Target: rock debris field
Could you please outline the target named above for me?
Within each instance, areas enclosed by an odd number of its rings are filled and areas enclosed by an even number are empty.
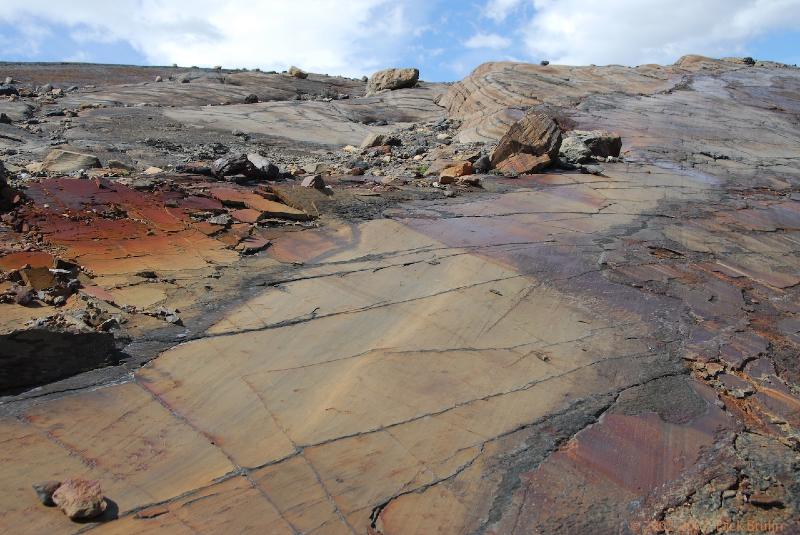
[[[0,226],[0,532],[122,534],[527,534],[799,533],[800,516],[800,69],[748,58],[683,57],[672,65],[581,67],[488,62],[455,84],[426,83],[413,68],[390,69],[364,79],[335,78],[292,67],[284,73],[171,67],[0,63]]]

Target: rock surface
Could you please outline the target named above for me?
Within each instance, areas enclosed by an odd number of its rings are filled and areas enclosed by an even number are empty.
[[[187,69],[72,65],[5,65],[22,94],[46,83],[81,87],[51,102],[22,95],[37,125],[0,125],[10,200],[0,215],[0,364],[8,370],[0,404],[0,531],[19,533],[222,533],[521,534],[734,532],[733,522],[791,533],[800,520],[798,464],[799,303],[800,71],[788,66],[688,56],[670,66],[594,67],[488,64],[454,86],[427,84],[365,97],[362,81],[340,78],[194,69],[191,84],[176,82]],[[622,160],[518,176],[468,175],[483,187],[438,182],[440,173],[458,161],[478,163],[530,109],[550,115],[564,132],[616,132],[624,141]],[[101,481],[110,500],[102,520],[77,527],[66,516],[41,506],[29,483],[78,474]],[[31,176],[24,166],[41,160],[60,138],[72,149],[129,164],[134,170],[90,168],[83,178]],[[210,172],[214,160],[257,154],[285,171],[280,181],[224,182]],[[396,138],[400,144],[355,148],[370,132]],[[238,104],[251,92],[264,98],[259,105]],[[304,187],[323,175],[326,188]],[[519,152],[505,159],[545,157]]]

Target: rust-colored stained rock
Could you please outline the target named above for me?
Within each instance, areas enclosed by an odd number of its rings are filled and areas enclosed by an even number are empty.
[[[78,478],[64,480],[53,493],[52,500],[70,519],[75,520],[91,519],[100,515],[106,510],[107,504],[98,481],[86,480]]]
[[[455,179],[465,176],[473,174],[474,170],[471,162],[466,161],[464,162],[458,162],[442,170],[439,175],[439,182],[443,184],[447,184],[455,182]]]

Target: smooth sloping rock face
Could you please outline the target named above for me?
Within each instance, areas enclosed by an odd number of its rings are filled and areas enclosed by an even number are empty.
[[[674,66],[641,65],[634,68],[614,65],[601,67],[589,66],[538,65],[506,62],[493,62],[482,64],[463,80],[452,85],[440,102],[452,116],[464,121],[459,137],[463,141],[498,141],[509,126],[520,119],[529,107],[541,105],[558,107],[562,109],[573,108],[589,95],[617,93],[651,95],[679,86],[685,77],[697,72],[716,74],[743,68],[743,64],[736,60],[717,60],[700,56],[684,56]]]
[[[419,70],[415,68],[394,68],[375,72],[369,79],[367,93],[374,93],[384,90],[393,90],[414,87],[419,79]]]
[[[552,159],[557,156],[561,143],[561,130],[552,117],[544,113],[536,111],[529,111],[524,118],[512,125],[508,132],[502,137],[497,147],[491,156],[493,165],[497,165],[513,155],[522,153],[534,156],[541,156],[545,155]]]
[[[42,170],[51,173],[71,173],[91,168],[100,167],[100,162],[96,156],[57,149],[49,153],[43,163]]]

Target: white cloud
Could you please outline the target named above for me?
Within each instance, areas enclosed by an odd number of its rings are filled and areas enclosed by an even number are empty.
[[[524,0],[489,0],[484,8],[484,15],[498,23],[504,21],[512,11],[522,4]]]
[[[0,24],[12,24],[21,29],[25,24],[42,23],[65,25],[72,28],[71,37],[82,42],[126,41],[152,64],[169,64],[284,69],[293,63],[310,71],[350,75],[368,74],[397,58],[404,46],[418,36],[419,19],[426,10],[424,0],[397,2],[390,0],[268,0],[256,2],[245,0],[72,0],[67,4],[50,0],[27,0],[23,2],[5,2],[0,11]],[[36,35],[24,34],[27,39],[36,42]]]
[[[614,63],[635,65],[645,63],[671,63],[684,54],[695,53],[713,56],[720,56],[743,53],[748,42],[756,37],[775,31],[800,28],[800,0],[672,0],[606,0],[600,8],[594,0],[533,0],[535,12],[532,18],[522,25],[526,51],[533,60],[548,59],[556,63],[581,65]]]
[[[487,49],[501,49],[509,47],[511,44],[511,40],[498,34],[490,33],[477,33],[463,43],[465,47],[469,48],[478,49],[482,48]]]

